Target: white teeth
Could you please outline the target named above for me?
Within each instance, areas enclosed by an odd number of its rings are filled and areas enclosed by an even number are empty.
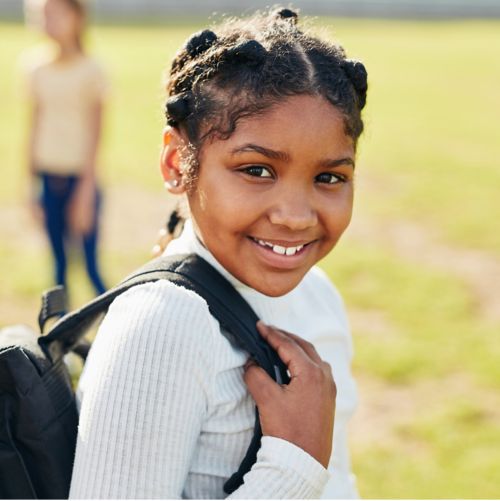
[[[271,248],[273,252],[274,252],[280,255],[284,255],[291,256],[295,254],[301,250],[305,245],[301,245],[296,247],[285,247],[277,245],[274,245],[269,242],[257,239],[253,239],[262,246]]]
[[[281,255],[285,255],[287,250],[287,248],[280,246],[276,245],[272,247],[273,252],[274,252]]]
[[[287,248],[286,251],[286,255],[291,256],[289,255],[293,255],[301,250],[304,246],[303,245],[299,245],[301,246]]]

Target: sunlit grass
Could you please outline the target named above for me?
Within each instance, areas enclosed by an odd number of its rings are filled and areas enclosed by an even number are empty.
[[[367,114],[367,134],[361,145],[363,167],[377,175],[384,175],[391,197],[369,200],[370,209],[385,214],[401,211],[404,215],[439,227],[452,242],[500,252],[500,232],[493,230],[494,216],[497,212],[496,188],[500,182],[498,163],[500,156],[497,121],[500,99],[498,84],[500,77],[498,22],[441,22],[423,23],[413,22],[353,21],[346,24],[338,23],[336,33],[353,55],[362,57],[368,66],[370,87]],[[399,188],[396,194],[391,188],[391,181]]]
[[[346,303],[367,311],[381,311],[386,328],[379,332],[356,332],[357,336],[355,366],[395,384],[408,383],[423,377],[438,377],[455,372],[470,371],[471,376],[494,385],[500,385],[500,369],[496,362],[500,353],[500,344],[497,339],[498,325],[478,318],[476,301],[462,281],[455,277],[381,251],[375,247],[367,250],[354,244],[336,249],[323,265],[341,289]]]
[[[361,495],[370,498],[392,498],[411,497],[419,499],[456,498],[498,498],[498,456],[495,450],[500,447],[500,429],[498,414],[492,414],[475,395],[459,400],[448,399],[444,391],[441,403],[431,408],[423,400],[415,416],[395,429],[390,443],[375,443],[363,448],[361,453],[356,456],[357,473],[360,479],[369,478],[373,481],[361,484]]]

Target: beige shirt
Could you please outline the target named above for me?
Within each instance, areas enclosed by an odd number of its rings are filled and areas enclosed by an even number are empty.
[[[68,62],[59,62],[52,59],[32,66],[28,73],[28,91],[39,107],[37,130],[34,145],[34,163],[37,170],[54,174],[67,175],[80,173],[88,159],[92,136],[91,121],[93,106],[103,100],[107,90],[107,82],[104,72],[95,60],[86,56],[80,56]]]

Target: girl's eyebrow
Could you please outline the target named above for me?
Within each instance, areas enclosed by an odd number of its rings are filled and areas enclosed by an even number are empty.
[[[244,145],[231,150],[231,154],[234,155],[239,153],[250,152],[256,152],[261,154],[267,157],[275,160],[279,160],[285,162],[290,161],[290,156],[285,152],[274,150],[261,146],[252,143],[248,143]]]
[[[292,159],[288,153],[268,148],[251,143],[248,143],[231,150],[231,155],[236,155],[240,153],[251,152],[256,152],[271,159],[287,162]],[[327,159],[320,162],[319,165],[322,168],[333,168],[344,164],[350,165],[355,169],[355,161],[350,157],[344,157],[346,158],[332,159]]]
[[[325,168],[333,168],[342,165],[351,165],[354,170],[355,166],[355,163],[352,157],[346,157],[345,158],[333,159],[328,159],[321,162],[320,163],[320,167]]]

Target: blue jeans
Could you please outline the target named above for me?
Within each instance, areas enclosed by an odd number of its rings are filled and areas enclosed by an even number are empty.
[[[69,235],[67,218],[69,205],[79,181],[79,176],[63,176],[41,173],[39,175],[42,186],[40,202],[45,216],[45,225],[54,260],[55,276],[55,284],[66,286],[66,247]],[[98,217],[101,204],[101,194],[97,189],[94,211],[94,221],[91,229],[82,239],[87,274],[97,294],[105,292],[106,288],[101,278],[98,267],[97,259]]]

